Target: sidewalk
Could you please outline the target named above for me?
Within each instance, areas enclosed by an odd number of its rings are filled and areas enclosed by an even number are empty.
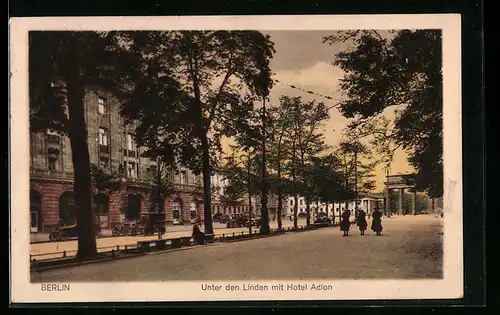
[[[49,233],[31,233],[30,236],[30,243],[49,242]],[[193,225],[177,225],[175,226],[167,226],[166,229],[166,233],[184,231],[191,231],[193,227],[191,226]],[[101,236],[104,237],[111,237],[112,235],[112,230],[108,229],[103,229],[101,232]],[[225,224],[218,223],[213,222],[214,229],[216,229],[225,228]]]
[[[77,248],[77,240],[70,240],[72,241],[60,242],[54,242],[34,243],[30,245],[30,254],[35,255],[44,254],[43,256],[33,257],[38,260],[62,257],[62,252],[67,251],[66,256],[75,256]],[[113,247],[120,246],[131,245],[135,246],[139,241],[150,240],[154,240],[158,239],[158,235],[152,236],[130,236],[96,238],[97,247],[99,252],[108,251]],[[192,232],[192,226],[188,226],[183,228],[185,230],[171,231],[167,231],[162,238],[165,239],[187,236],[191,236]],[[248,227],[240,228],[216,228],[214,223],[214,233],[217,235],[225,234],[229,236],[233,234],[241,234],[241,232],[248,232]],[[293,227],[293,222],[284,219],[283,224],[283,228]],[[277,221],[270,222],[270,229],[277,229]],[[298,226],[305,226],[306,224],[305,220],[298,220]],[[258,231],[260,228],[253,228],[252,231]]]

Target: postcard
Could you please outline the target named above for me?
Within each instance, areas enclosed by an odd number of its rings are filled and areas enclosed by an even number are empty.
[[[11,301],[16,303],[127,302],[450,299],[463,297],[462,177],[461,144],[461,16],[450,14],[404,15],[323,15],[127,17],[46,17],[12,18],[10,22],[10,249]]]

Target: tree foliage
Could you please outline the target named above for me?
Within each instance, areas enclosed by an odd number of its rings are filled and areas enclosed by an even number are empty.
[[[91,164],[90,167],[93,184],[96,189],[98,193],[102,193],[109,194],[113,192],[121,190],[121,182],[120,175],[116,172],[108,172],[102,168],[95,164]]]
[[[306,197],[307,224],[310,224],[310,204],[312,193],[310,186],[310,179],[307,172],[307,166],[311,164],[313,158],[321,154],[327,147],[324,142],[324,137],[322,133],[323,122],[329,117],[328,110],[324,103],[314,101],[308,102],[304,102],[301,97],[292,97],[282,96],[278,107],[272,110],[274,119],[273,126],[278,129],[273,131],[275,148],[272,152],[272,166],[281,169],[279,178],[288,177],[288,185],[282,185],[286,182],[280,180],[280,187],[287,190],[292,196],[302,195]],[[294,212],[294,224],[297,225],[297,205],[295,205]]]
[[[184,164],[196,174],[203,173],[204,196],[205,230],[208,234],[213,232],[211,217],[211,175],[216,166],[222,150],[221,138],[235,136],[247,127],[256,100],[267,96],[272,85],[270,75],[269,62],[274,53],[273,44],[266,35],[254,31],[172,31],[168,32],[134,32],[132,43],[135,51],[142,51],[143,47],[153,47],[146,53],[141,55],[150,70],[138,67],[138,71],[146,83],[132,88],[135,94],[128,106],[124,106],[124,112],[132,112],[131,118],[141,118],[137,113],[147,114],[148,120],[142,117],[142,126],[146,129],[152,126],[157,126],[162,144],[157,147],[168,147],[177,161]],[[154,102],[142,103],[141,99],[153,98]],[[143,110],[143,106],[150,107]]]
[[[331,44],[342,42],[352,42],[354,47],[336,54],[333,64],[340,67],[345,73],[339,84],[346,93],[346,99],[340,104],[340,110],[346,118],[356,118],[353,127],[357,128],[361,135],[373,135],[373,141],[386,156],[389,163],[394,151],[402,147],[409,155],[408,161],[417,171],[415,179],[417,189],[426,191],[430,196],[441,196],[443,192],[442,139],[442,114],[443,104],[442,81],[442,35],[440,30],[402,30],[385,37],[381,36],[379,32],[371,30],[345,31],[325,38],[324,42]],[[395,120],[391,122],[380,116],[387,107],[395,107]]]
[[[95,86],[116,92],[125,86],[130,78],[128,66],[135,59],[122,44],[123,32],[104,32],[36,31],[29,34],[29,86],[30,108],[30,131],[35,132],[49,130],[55,130],[69,137],[74,171],[74,185],[78,227],[78,259],[96,256],[95,225],[92,210],[92,184],[88,146],[88,135],[85,117],[84,99],[89,88]]]

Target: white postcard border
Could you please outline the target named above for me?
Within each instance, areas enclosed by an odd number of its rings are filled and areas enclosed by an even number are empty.
[[[462,180],[461,119],[461,44],[460,15],[452,14],[430,15],[374,15],[262,16],[131,17],[69,17],[13,18],[10,22],[10,113],[11,167],[10,171],[11,195],[11,240],[11,302],[81,302],[190,301],[269,300],[421,299],[458,298],[463,296]],[[30,283],[29,258],[29,207],[29,167],[28,92],[28,30],[114,30],[196,29],[320,30],[365,29],[443,29],[444,123],[444,196],[452,196],[452,203],[445,199],[444,248],[444,278],[440,280],[409,280],[283,281],[211,281],[212,284],[276,284],[321,284],[332,285],[334,289],[330,291],[266,291],[224,292],[201,291],[200,284],[208,282],[184,282],[98,283],[72,283],[69,291],[55,292],[41,292],[40,284]]]

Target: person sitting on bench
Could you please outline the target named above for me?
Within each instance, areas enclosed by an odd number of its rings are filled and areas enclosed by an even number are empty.
[[[194,240],[195,244],[204,245],[206,244],[205,239],[205,233],[202,232],[197,224],[196,223],[193,227],[193,231],[192,236]]]

